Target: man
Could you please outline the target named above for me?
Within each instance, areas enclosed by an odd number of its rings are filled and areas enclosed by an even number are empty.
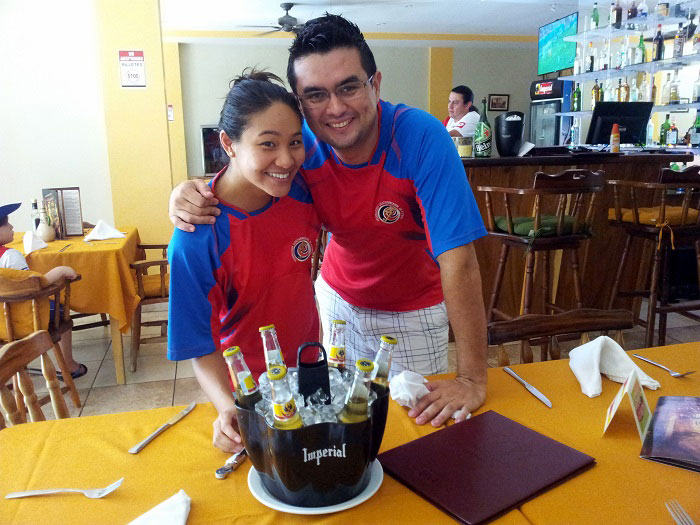
[[[347,347],[357,352],[347,360],[374,355],[380,334],[394,335],[398,341],[391,372],[407,368],[425,374],[446,372],[448,316],[456,338],[457,378],[426,383],[429,391],[409,413],[420,424],[442,425],[452,415],[459,422],[484,402],[486,395],[486,326],[479,271],[472,241],[486,233],[463,169],[453,145],[440,122],[424,112],[401,105],[394,106],[379,99],[382,76],[358,27],[341,17],[330,14],[308,22],[290,47],[287,77],[305,115],[304,140],[307,155],[302,171],[322,221],[332,235],[316,286],[321,318],[327,335],[331,318],[347,321]],[[170,205],[171,220],[179,229],[193,229],[190,223],[210,223],[214,217],[197,217],[204,214],[216,214],[213,195],[205,183],[189,181],[174,189]]]
[[[474,134],[478,122],[480,118],[479,114],[473,106],[473,93],[471,89],[463,85],[459,85],[452,90],[449,96],[448,103],[448,109],[449,119],[446,124],[446,128],[450,135],[454,137],[462,137]]]

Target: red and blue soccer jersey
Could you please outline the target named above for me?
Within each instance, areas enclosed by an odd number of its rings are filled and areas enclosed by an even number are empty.
[[[370,161],[361,165],[344,165],[328,145],[319,141],[305,123],[303,131],[307,157],[302,170],[322,222],[332,234],[322,265],[322,277],[346,302],[359,307],[389,311],[408,311],[435,305],[443,300],[440,275],[436,256],[487,234],[462,164],[451,139],[441,122],[422,110],[380,101],[378,106],[380,123],[378,145]]]
[[[221,212],[214,225],[197,225],[194,233],[186,233],[176,229],[169,244],[170,286],[168,336],[168,359],[181,360],[206,355],[235,345],[240,346],[249,367],[256,377],[266,369],[259,327],[274,323],[287,364],[296,363],[296,350],[303,342],[318,341],[319,327],[310,274],[311,264],[319,223],[308,189],[302,178],[297,174],[287,197],[275,198],[262,209],[249,213],[223,202],[218,205]]]

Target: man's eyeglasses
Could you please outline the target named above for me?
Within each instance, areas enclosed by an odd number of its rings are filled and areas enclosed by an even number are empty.
[[[358,98],[362,93],[363,88],[371,82],[374,76],[374,74],[369,77],[367,81],[353,81],[342,84],[335,89],[335,94],[337,98],[343,101],[350,101]],[[330,101],[330,93],[325,90],[318,90],[304,93],[296,97],[304,108],[315,109],[325,106]]]

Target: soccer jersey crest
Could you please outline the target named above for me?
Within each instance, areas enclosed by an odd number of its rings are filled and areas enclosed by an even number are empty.
[[[311,255],[313,251],[312,246],[308,238],[302,237],[297,239],[293,242],[292,249],[292,257],[296,260],[302,262],[307,260]]]
[[[389,224],[393,224],[402,218],[404,214],[403,210],[396,204],[390,201],[383,201],[375,208],[375,216],[376,220]]]

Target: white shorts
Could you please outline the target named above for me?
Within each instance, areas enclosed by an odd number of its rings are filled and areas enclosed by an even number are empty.
[[[315,282],[316,297],[324,335],[323,340],[324,347],[329,348],[330,322],[335,319],[346,321],[346,366],[353,371],[356,359],[365,358],[373,360],[378,349],[381,335],[391,335],[399,340],[393,353],[390,377],[406,369],[425,375],[448,372],[448,319],[444,301],[436,305],[418,310],[402,312],[394,312],[362,308],[349,304],[319,276]]]

